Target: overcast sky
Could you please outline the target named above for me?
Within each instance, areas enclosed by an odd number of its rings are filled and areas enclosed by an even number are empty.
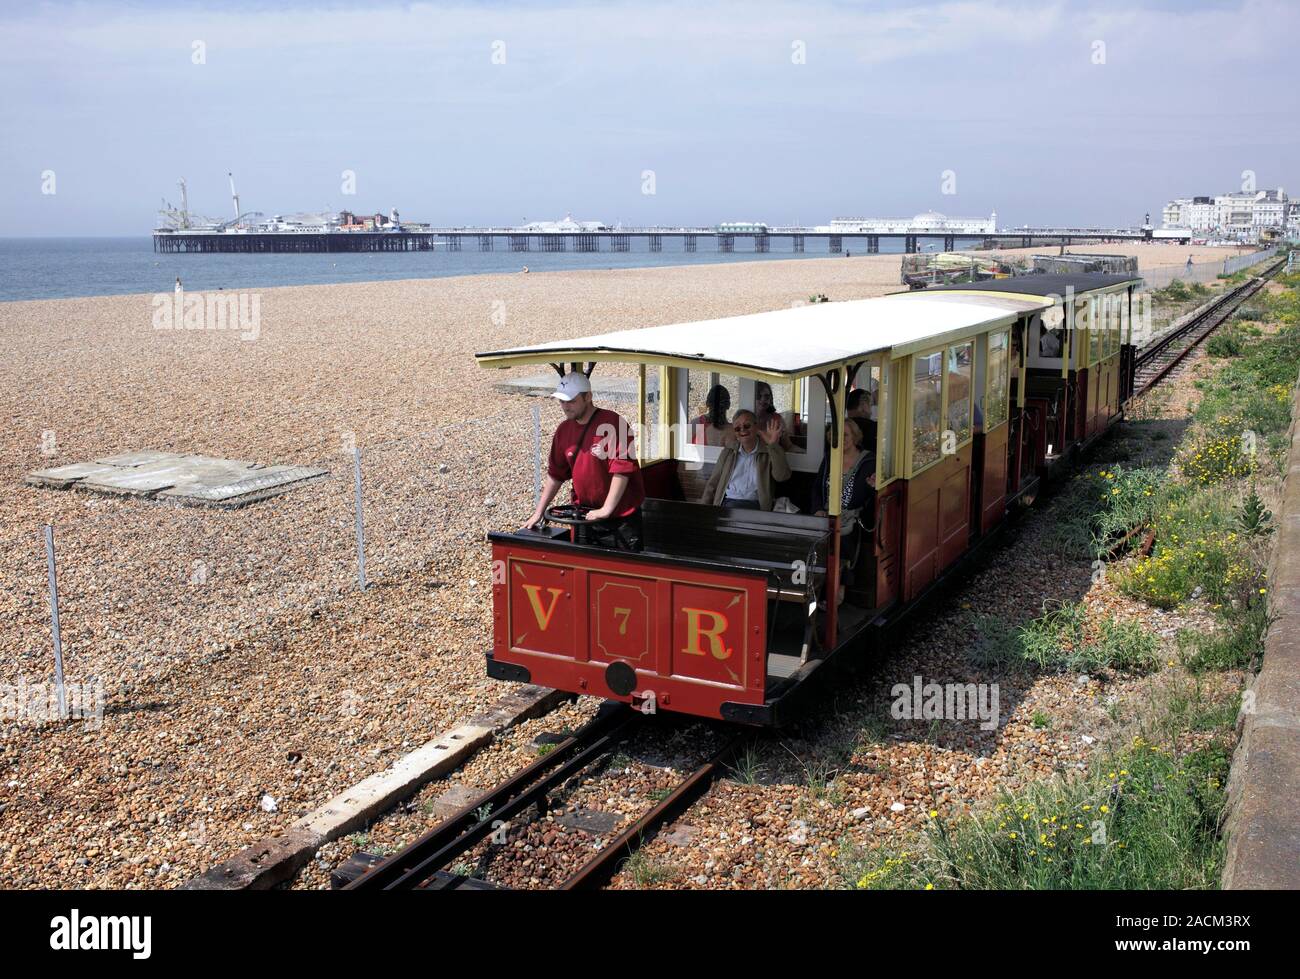
[[[1261,187],[1288,186],[1300,160],[1294,61],[1300,6],[1289,0],[1248,2],[942,3],[638,2],[631,3],[327,4],[165,3],[8,4],[0,16],[0,172],[4,189],[0,235],[145,234],[153,227],[161,196],[178,202],[177,178],[188,178],[191,209],[225,219],[232,211],[225,172],[233,170],[245,211],[400,210],[403,218],[450,225],[505,224],[560,217],[668,225],[744,220],[817,225],[837,216],[903,216],[930,209],[958,216],[998,213],[999,225],[1130,225],[1171,197],[1238,190],[1248,169]],[[355,173],[355,194],[344,193],[344,171]]]

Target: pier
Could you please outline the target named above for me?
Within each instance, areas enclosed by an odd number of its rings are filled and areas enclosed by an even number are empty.
[[[790,243],[783,251],[802,253],[820,250],[829,255],[857,251],[868,254],[879,253],[882,239],[902,241],[904,254],[921,251],[926,243],[937,244],[946,252],[955,250],[957,240],[980,242],[982,248],[1018,248],[1151,239],[1151,229],[1021,229],[988,234],[963,234],[950,231],[874,232],[829,231],[816,228],[781,228],[749,233],[703,228],[647,228],[570,232],[528,231],[505,228],[457,228],[372,232],[234,232],[154,231],[153,250],[160,253],[257,253],[461,251],[468,240],[478,251],[547,252],[629,252],[634,241],[647,243],[644,251],[696,252],[709,241],[717,253],[751,252],[770,253],[774,239]]]

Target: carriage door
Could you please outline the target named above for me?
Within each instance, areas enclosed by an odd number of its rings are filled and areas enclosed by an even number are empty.
[[[862,367],[875,391],[874,399],[877,424],[876,521],[874,544],[876,563],[876,595],[874,604],[877,609],[883,609],[895,603],[900,595],[905,481],[896,479],[897,439],[897,372],[901,367],[881,357]]]

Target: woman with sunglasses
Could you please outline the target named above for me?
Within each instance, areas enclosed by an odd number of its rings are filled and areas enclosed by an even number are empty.
[[[791,471],[781,444],[782,428],[779,419],[770,419],[761,427],[755,413],[743,408],[733,416],[732,427],[735,440],[724,448],[705,487],[700,502],[716,506],[753,509],[772,510],[775,497],[774,484],[791,478]]]
[[[867,442],[862,418],[846,417],[843,428],[844,437],[840,524],[841,546],[841,582],[837,595],[837,604],[844,601],[846,586],[853,583],[853,572],[861,539],[859,531],[869,533],[874,529],[875,491],[875,459],[874,446]],[[823,460],[813,487],[813,511],[816,516],[828,516],[830,454]]]

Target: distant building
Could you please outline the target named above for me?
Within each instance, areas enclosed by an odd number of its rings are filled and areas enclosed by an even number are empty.
[[[977,235],[996,233],[996,211],[987,218],[969,217],[950,217],[935,211],[926,211],[909,218],[834,218],[827,229],[832,233],[944,233]]]
[[[767,234],[770,229],[766,223],[758,222],[724,222],[716,225],[716,231],[723,234]]]
[[[1201,196],[1170,200],[1162,210],[1162,227],[1166,229],[1182,229],[1250,241],[1257,240],[1265,229],[1281,229],[1286,225],[1288,197],[1283,189],[1237,192],[1212,196]]]
[[[1257,233],[1266,228],[1273,228],[1280,229],[1285,226],[1288,201],[1285,191],[1279,190],[1262,191],[1258,194],[1252,208],[1252,225]]]

